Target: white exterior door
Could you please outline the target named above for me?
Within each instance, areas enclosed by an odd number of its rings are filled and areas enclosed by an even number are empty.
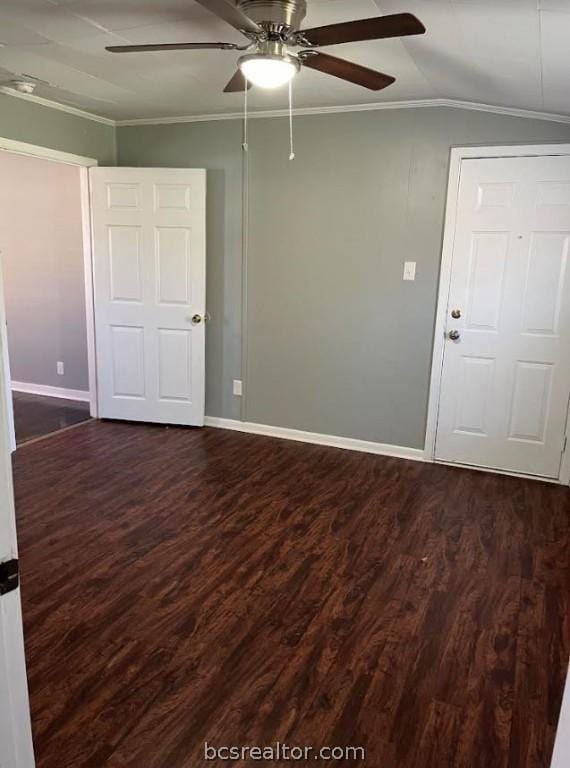
[[[191,169],[92,168],[90,172],[92,204],[95,324],[98,392],[98,413],[99,417],[185,425],[203,425],[205,390],[205,275],[206,241],[205,227],[206,171]]]
[[[0,768],[33,768],[34,761],[24,651],[22,618],[20,602],[20,591],[17,587],[0,596]],[[0,335],[0,564],[17,559],[17,549],[10,449],[11,433],[8,414],[7,381],[5,374],[6,352],[6,336],[3,331]],[[0,325],[6,323],[0,302]],[[2,283],[0,278],[0,292],[2,292]]]
[[[570,157],[546,157],[467,159],[462,161],[454,241],[451,283],[447,311],[447,326],[435,454],[435,459],[551,478],[559,478],[570,390],[570,276],[568,266],[570,238]]]

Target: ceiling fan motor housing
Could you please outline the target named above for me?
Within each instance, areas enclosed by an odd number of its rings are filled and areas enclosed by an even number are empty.
[[[269,30],[285,28],[295,30],[299,29],[306,15],[307,5],[306,0],[238,0],[237,5],[250,19]]]
[[[275,59],[286,62],[293,65],[298,72],[300,68],[300,62],[299,58],[287,50],[286,44],[279,40],[269,40],[267,41],[260,41],[257,45],[255,53],[244,55],[237,61],[240,66],[245,62],[251,59]]]

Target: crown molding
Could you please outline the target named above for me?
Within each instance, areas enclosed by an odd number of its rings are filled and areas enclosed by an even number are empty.
[[[425,100],[371,103],[322,107],[295,108],[292,113],[297,116],[310,115],[333,114],[351,112],[374,111],[388,109],[396,109],[435,106],[442,106],[442,100],[438,99]],[[243,120],[243,112],[235,112],[233,113],[215,113],[196,115],[149,118],[116,121],[117,127],[144,125],[153,125],[234,120]],[[289,112],[286,108],[277,110],[261,110],[248,112],[248,119],[255,119],[289,117]]]
[[[64,112],[79,117],[90,120],[113,127],[116,127],[116,121],[78,108],[49,99],[32,94],[28,94],[20,93],[6,86],[0,86],[0,94],[17,98],[37,104],[46,107]]]
[[[304,108],[298,108],[293,111],[295,115],[317,115],[386,110],[443,107],[485,112],[517,117],[570,124],[570,115],[552,113],[492,105],[480,103],[440,98],[436,99],[381,102],[326,107]],[[118,127],[138,126],[147,125],[161,125],[243,119],[243,113],[214,113],[211,114],[119,120],[114,123]],[[249,112],[248,119],[254,119],[284,117],[288,116],[288,110],[262,110]]]
[[[570,124],[570,115],[501,106],[482,103],[441,98],[433,99],[396,101],[321,107],[298,108],[293,111],[295,116],[310,115],[319,115],[401,109],[434,108],[441,107],[485,112],[522,118]],[[4,86],[0,86],[0,93],[24,100],[113,127],[122,127],[152,125],[164,125],[186,123],[234,120],[243,120],[242,112],[157,117],[122,120],[115,120],[49,99],[32,94],[22,94]],[[249,119],[275,118],[288,116],[288,109],[251,111],[248,115]]]
[[[555,113],[510,107],[493,105],[482,103],[454,100],[440,99],[441,106],[445,106],[455,108],[493,113],[509,116],[519,117],[566,124],[570,124],[570,114]]]

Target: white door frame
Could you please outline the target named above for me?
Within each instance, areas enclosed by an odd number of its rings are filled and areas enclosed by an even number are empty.
[[[98,161],[93,158],[76,155],[42,146],[25,143],[0,137],[0,151],[4,151],[57,162],[77,166],[80,173],[80,187],[85,293],[89,389],[90,416],[96,418],[98,414],[97,407],[97,391],[94,308],[92,253],[92,244],[89,177],[88,168],[98,165]],[[4,291],[0,273],[0,291]]]
[[[445,331],[447,320],[447,309],[451,280],[453,251],[462,160],[469,159],[558,156],[570,156],[570,144],[548,144],[546,145],[522,145],[451,148],[449,178],[444,227],[444,233],[439,285],[430,383],[425,447],[424,454],[426,460],[435,461],[435,447],[439,410],[440,394],[445,344]],[[570,449],[563,453],[560,476],[558,482],[565,485],[570,484]],[[570,445],[570,420],[566,422],[566,436]],[[493,471],[486,467],[484,471]]]

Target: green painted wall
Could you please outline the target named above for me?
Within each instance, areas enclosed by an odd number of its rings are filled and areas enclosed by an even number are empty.
[[[44,146],[54,149],[97,159],[101,165],[114,165],[116,160],[116,133],[114,127],[54,109],[29,101],[0,93],[0,136],[6,138],[27,143]]]
[[[245,420],[411,447],[423,447],[450,147],[455,146],[513,143],[570,142],[570,125],[456,109],[424,108],[296,117],[295,122],[296,161],[290,163],[286,119],[251,119],[249,138],[249,215],[246,289],[247,321],[244,339]],[[208,332],[207,414],[236,418],[240,407],[231,394],[231,379],[240,376],[241,196],[242,173],[241,124],[237,121],[118,128],[118,158],[121,165],[193,166],[209,168],[208,306],[214,317]],[[418,261],[416,282],[402,282],[403,261]]]
[[[304,117],[296,120],[296,161],[289,163],[286,120],[256,121],[250,131],[250,228],[247,398],[246,419],[253,421],[418,448],[423,448],[450,150],[451,146],[570,140],[570,126],[457,109],[417,109]],[[416,282],[402,282],[403,262],[418,261]]]
[[[247,185],[249,201],[247,270],[242,256],[244,168],[240,120],[115,128],[20,99],[0,94],[0,136],[97,158],[100,163],[138,166],[203,167],[208,168],[208,307],[213,316],[207,335],[207,414],[413,447],[423,446],[434,319],[450,146],[570,141],[569,125],[456,109],[428,108],[296,117],[295,124],[296,161],[289,162],[286,119],[255,119],[250,122]],[[401,282],[403,261],[418,261],[416,282]],[[244,403],[232,396],[232,379],[245,378]],[[245,286],[247,321],[242,335],[242,282]]]

